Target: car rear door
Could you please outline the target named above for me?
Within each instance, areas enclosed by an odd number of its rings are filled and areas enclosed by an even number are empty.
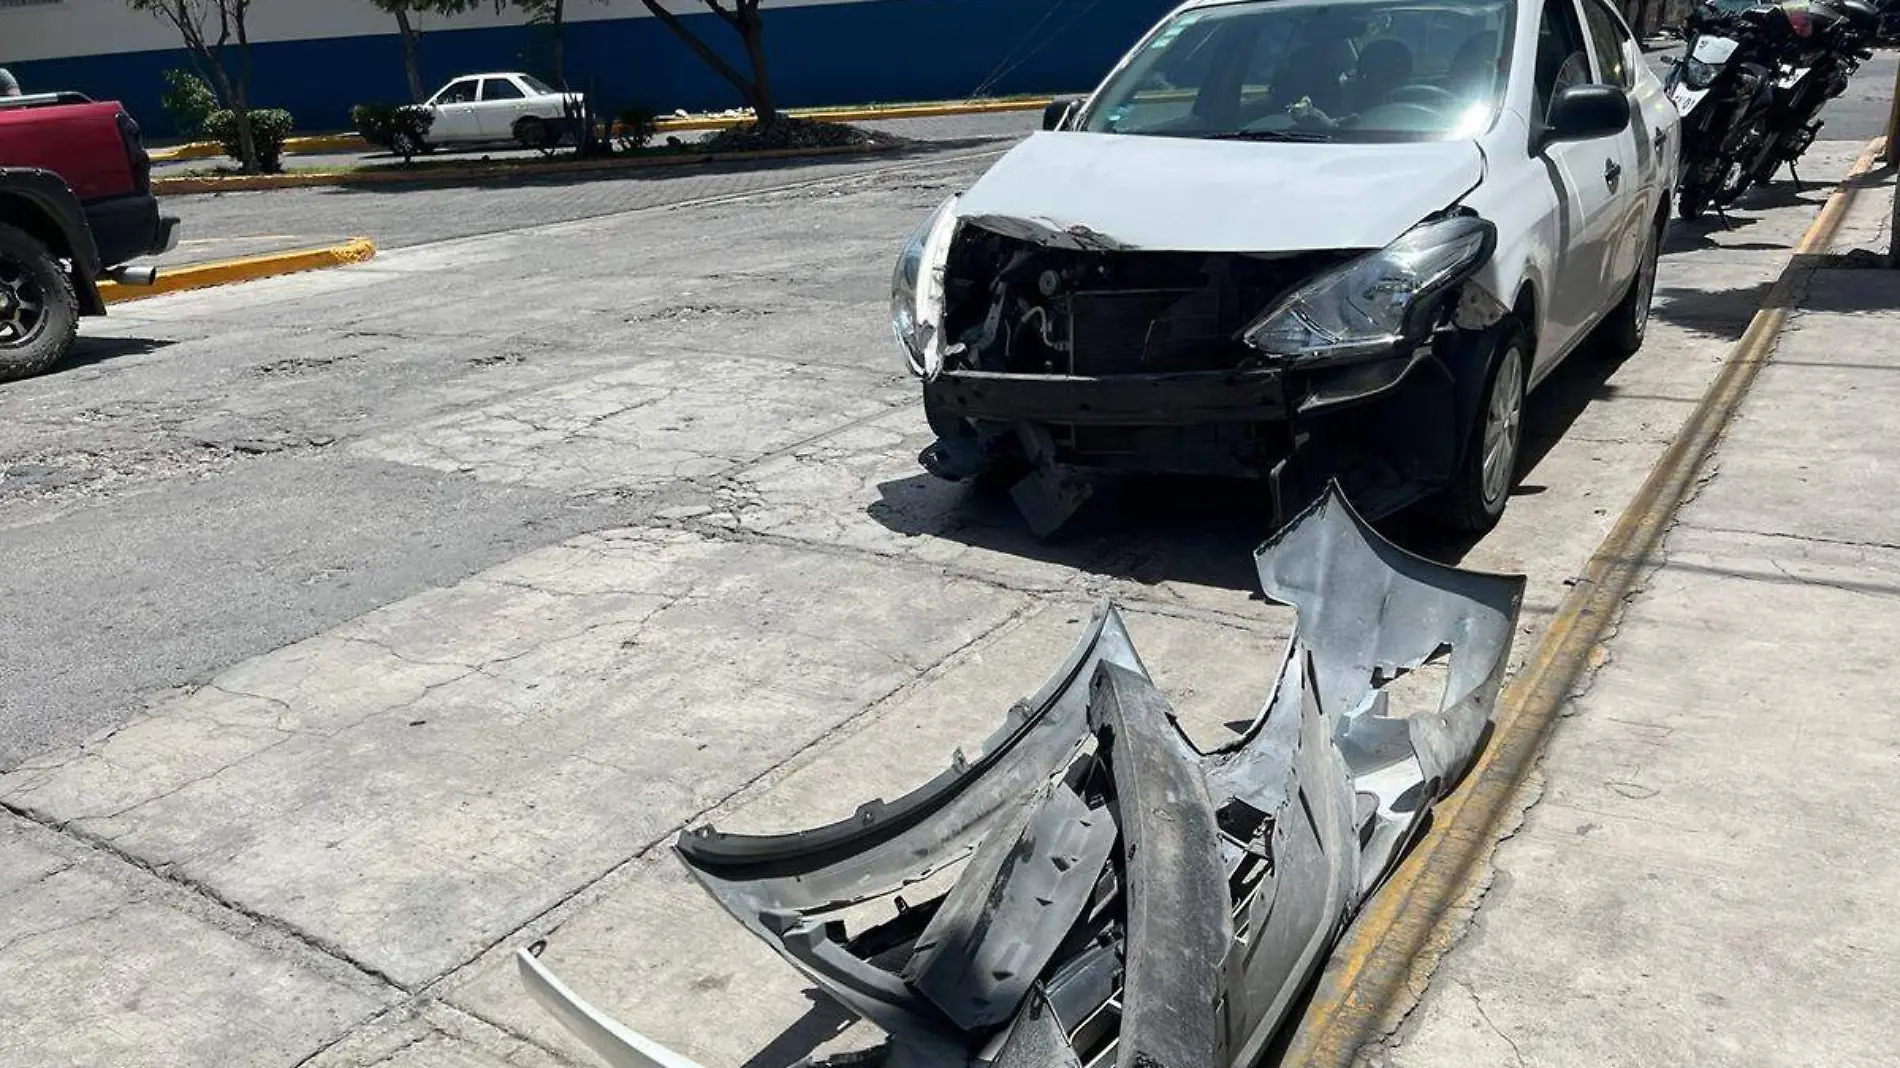
[[[1611,250],[1628,214],[1623,196],[1636,181],[1616,137],[1548,143],[1540,152],[1557,190],[1560,247],[1554,249],[1551,283],[1546,298],[1546,331],[1554,336],[1540,339],[1532,380],[1540,379],[1547,365],[1569,350],[1604,308],[1605,279],[1611,272]],[[1562,88],[1594,81],[1581,15],[1575,0],[1545,0],[1538,35],[1535,82],[1535,122],[1541,126],[1556,95]]]
[[[479,78],[470,77],[456,80],[443,88],[430,102],[436,115],[429,133],[429,140],[437,143],[478,140],[482,137],[477,109]]]
[[[482,134],[485,139],[501,140],[513,138],[514,123],[529,112],[527,96],[513,80],[505,77],[487,77],[482,80],[481,97],[477,110]]]

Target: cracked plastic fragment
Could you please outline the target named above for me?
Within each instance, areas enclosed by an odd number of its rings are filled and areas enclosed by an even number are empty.
[[[1344,929],[1475,756],[1490,723],[1522,595],[1523,579],[1470,573],[1410,556],[1370,531],[1335,486],[1255,554],[1264,592],[1297,608],[1299,618],[1271,696],[1243,737],[1209,754],[1190,744],[1138,659],[1115,610],[1100,609],[1080,645],[1040,692],[1015,707],[975,761],[964,760],[896,802],[871,801],[846,821],[788,835],[753,837],[695,829],[676,846],[690,871],[723,907],[842,1005],[885,1030],[893,1068],[1238,1068],[1259,1062]],[[614,1064],[651,1068],[693,1066],[591,1009],[524,955],[522,970],[537,998]],[[1396,716],[1386,687],[1440,659],[1449,680],[1438,707]],[[852,931],[841,917],[961,865],[948,891]]]

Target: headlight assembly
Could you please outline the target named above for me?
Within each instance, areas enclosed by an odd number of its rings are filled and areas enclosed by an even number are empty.
[[[1243,333],[1245,342],[1266,353],[1314,363],[1354,359],[1384,353],[1408,339],[1422,340],[1434,325],[1429,318],[1439,305],[1436,299],[1483,264],[1495,245],[1495,227],[1481,218],[1462,215],[1421,223],[1381,250],[1360,257],[1313,280],[1276,305]]]
[[[1692,57],[1685,57],[1682,66],[1682,82],[1689,88],[1695,90],[1706,90],[1713,82],[1720,68]]]
[[[952,196],[937,208],[906,241],[893,274],[891,304],[893,329],[913,373],[929,379],[941,370],[943,359],[942,325],[945,265],[956,223],[957,196]]]

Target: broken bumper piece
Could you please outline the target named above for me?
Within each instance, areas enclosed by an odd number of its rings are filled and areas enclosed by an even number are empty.
[[[1273,692],[1250,729],[1233,745],[1203,754],[1188,741],[1138,658],[1116,610],[1104,606],[1064,665],[1038,693],[1018,704],[982,751],[893,802],[869,801],[850,819],[790,835],[748,836],[696,828],[675,847],[695,878],[732,915],[843,1006],[887,1032],[890,1063],[938,1068],[1094,1068],[1099,1065],[1228,1068],[1258,1063],[1340,935],[1466,769],[1487,733],[1518,615],[1523,579],[1464,572],[1407,555],[1367,528],[1335,487],[1255,554],[1264,592],[1299,611]],[[533,994],[611,1064],[636,1068],[688,1068],[692,1064],[586,1006],[524,950],[520,967]],[[1405,674],[1441,660],[1447,682],[1438,706],[1396,717],[1386,688]],[[949,887],[930,900],[905,901],[926,879]],[[853,931],[840,916],[876,909],[874,921]]]

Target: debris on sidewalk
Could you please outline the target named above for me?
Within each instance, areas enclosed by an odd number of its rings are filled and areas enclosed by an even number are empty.
[[[1382,539],[1355,514],[1336,487],[1255,553],[1264,592],[1299,612],[1273,695],[1239,742],[1207,754],[1190,744],[1139,658],[1116,610],[1105,605],[1065,664],[1039,692],[1016,706],[976,759],[956,753],[948,770],[899,800],[866,802],[851,819],[787,835],[747,836],[700,827],[683,834],[675,848],[698,881],[732,915],[842,1005],[887,1033],[890,1064],[933,1068],[1128,1065],[1212,1068],[1256,1063],[1344,929],[1468,767],[1487,732],[1514,631],[1525,580],[1463,571],[1411,556]],[[692,1063],[589,1007],[523,949],[518,964],[532,995],[612,1065],[642,1068],[692,1068]],[[1393,716],[1386,687],[1404,675],[1443,660],[1449,683],[1436,710]]]

